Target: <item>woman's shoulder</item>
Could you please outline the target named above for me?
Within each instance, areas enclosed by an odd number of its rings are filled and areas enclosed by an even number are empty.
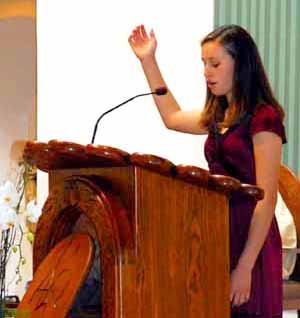
[[[255,111],[254,114],[254,118],[263,118],[267,117],[274,118],[272,117],[277,118],[281,120],[281,115],[279,111],[273,105],[267,104],[262,104],[257,106]]]
[[[258,107],[255,112],[251,121],[250,130],[252,136],[259,132],[266,131],[272,132],[278,135],[282,138],[284,144],[286,140],[285,130],[280,112],[276,108],[271,105],[267,104],[263,104]]]

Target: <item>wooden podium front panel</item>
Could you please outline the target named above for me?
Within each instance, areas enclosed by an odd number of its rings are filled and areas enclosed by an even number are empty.
[[[159,317],[182,318],[202,318],[229,317],[229,244],[228,201],[225,195],[151,172],[137,167],[135,173],[136,187],[136,244],[135,251],[124,257],[122,270],[123,302],[123,309],[124,317],[137,318],[154,318]]]
[[[110,318],[202,318],[229,317],[229,239],[228,206],[227,197],[219,192],[214,191],[137,167],[117,167],[113,168],[87,168],[50,171],[49,181],[51,194],[55,199],[53,200],[54,210],[64,210],[67,200],[66,196],[69,191],[66,187],[68,178],[76,176],[86,176],[100,187],[103,181],[103,190],[111,187],[112,193],[119,197],[128,213],[133,236],[133,244],[122,246],[119,255],[115,255],[113,284],[115,290],[113,307],[105,317]],[[35,268],[48,251],[42,250],[36,243],[35,254]],[[102,275],[107,278],[112,274],[101,268]],[[42,240],[41,229],[37,229]],[[56,227],[55,223],[48,226]]]

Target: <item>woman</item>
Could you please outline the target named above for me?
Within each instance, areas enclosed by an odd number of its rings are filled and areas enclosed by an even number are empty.
[[[158,97],[154,95],[154,101],[167,128],[187,133],[208,135],[205,145],[205,154],[211,173],[233,176],[244,183],[256,184],[265,191],[264,199],[256,203],[254,200],[239,194],[233,195],[230,200],[230,241],[231,273],[230,296],[232,317],[282,317],[281,240],[274,214],[276,202],[282,143],[286,142],[283,122],[284,112],[273,95],[256,46],[252,38],[243,28],[233,25],[220,27],[206,36],[201,44],[204,73],[207,85],[207,96],[204,111],[182,111],[170,91],[167,95]],[[149,85],[152,90],[166,85],[155,58],[157,43],[153,30],[148,35],[143,25],[137,27],[128,39],[133,51],[140,61]]]

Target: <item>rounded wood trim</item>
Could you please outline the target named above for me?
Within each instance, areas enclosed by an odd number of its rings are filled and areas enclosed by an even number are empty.
[[[262,200],[264,197],[264,191],[258,187],[253,185],[240,183],[240,181],[234,178],[228,176],[218,175],[211,175],[209,181],[209,186],[216,190],[220,190],[226,193],[226,194],[230,194],[234,191],[250,196],[255,198],[255,200]]]
[[[214,190],[229,194],[233,191],[240,191],[257,199],[262,200],[264,194],[263,190],[251,185],[242,184],[237,180],[228,176],[214,175],[210,175],[208,171],[195,166],[175,165],[170,161],[164,158],[154,155],[137,153],[129,154],[122,150],[112,147],[99,145],[99,146],[90,145],[84,146],[77,143],[53,140],[47,143],[35,142],[30,141],[26,143],[24,154],[24,159],[32,164],[36,165],[41,170],[47,172],[53,169],[87,168],[98,167],[112,167],[133,165],[164,175],[177,178],[200,186],[208,186]]]
[[[53,169],[87,168],[92,167],[104,167],[125,166],[129,164],[129,154],[119,149],[106,146],[97,146],[89,145],[85,146],[72,142],[52,140],[47,143],[45,143],[30,141],[26,143],[23,156],[25,161],[37,166],[37,168],[43,171],[48,172]]]
[[[32,165],[38,166],[36,167],[44,172],[48,172],[52,167],[52,161],[55,160],[56,155],[54,154],[52,150],[47,143],[38,142],[34,141],[28,141],[25,146],[23,156],[24,160],[28,162]]]
[[[170,161],[161,157],[154,155],[148,154],[134,153],[130,155],[130,161],[133,165],[141,167],[151,171],[159,173],[163,175],[170,176],[174,175],[174,173],[175,165]]]
[[[208,181],[210,176],[208,171],[198,167],[189,165],[178,165],[175,170],[176,172],[176,178],[192,183],[197,185],[206,186],[208,185]]]
[[[176,177],[185,181],[201,186],[206,186],[214,190],[221,191],[229,196],[233,191],[237,191],[242,193],[253,197],[257,200],[263,199],[264,195],[264,191],[261,189],[259,187],[247,184],[241,184],[239,180],[228,176],[220,175],[210,175],[208,171],[204,169],[194,166],[186,166],[180,165],[176,167]]]
[[[95,146],[91,144],[90,144],[86,146],[85,151],[88,156],[89,159],[94,161],[101,162],[102,166],[125,166],[129,165],[129,153],[117,148],[106,146]]]
[[[241,188],[240,191],[245,194],[255,198],[257,200],[262,200],[264,197],[264,190],[256,186],[248,184],[241,184]]]
[[[86,160],[87,158],[85,152],[85,146],[82,145],[77,143],[64,141],[52,140],[48,142],[48,144],[52,150],[56,152],[58,155],[62,156],[66,156],[66,158],[71,158],[75,160]]]
[[[53,193],[50,193],[43,207],[41,215],[37,224],[35,238],[33,246],[33,271],[35,272],[40,264],[54,246],[63,239],[69,235],[72,231],[72,226],[77,220],[80,214],[80,212],[76,207],[72,207],[59,204],[58,199],[59,201],[58,193],[55,197]],[[65,222],[68,215],[68,223]]]
[[[222,191],[224,193],[228,195],[231,194],[232,191],[237,191],[239,190],[241,185],[240,181],[234,178],[228,176],[220,175],[210,175],[208,185],[210,189]]]
[[[66,188],[69,187],[74,188],[74,184],[76,184],[76,189],[77,195],[82,194],[83,186],[90,188],[101,200],[104,206],[109,213],[109,217],[111,216],[116,224],[115,231],[118,235],[118,240],[120,243],[121,247],[133,248],[133,238],[132,231],[128,217],[128,213],[127,211],[118,197],[112,194],[102,190],[101,186],[97,185],[97,178],[94,183],[94,181],[88,177],[73,176],[65,179],[65,184]],[[81,200],[81,207],[84,201],[86,205],[85,207],[87,210],[89,209],[87,200],[83,200],[79,197],[75,199],[73,198],[74,194],[73,192],[70,203],[73,205],[79,204],[79,200]]]

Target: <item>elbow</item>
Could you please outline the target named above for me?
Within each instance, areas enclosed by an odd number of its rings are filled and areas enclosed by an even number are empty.
[[[263,206],[268,207],[268,210],[272,211],[274,214],[277,202],[277,195],[278,197],[277,191],[265,191],[265,193],[264,197],[261,202],[261,205],[265,205]]]
[[[176,130],[176,128],[175,128],[173,123],[171,123],[173,122],[169,120],[165,120],[164,123],[165,127],[169,130]]]
[[[169,130],[174,130],[174,129],[170,124],[166,123],[165,122],[165,127]]]

